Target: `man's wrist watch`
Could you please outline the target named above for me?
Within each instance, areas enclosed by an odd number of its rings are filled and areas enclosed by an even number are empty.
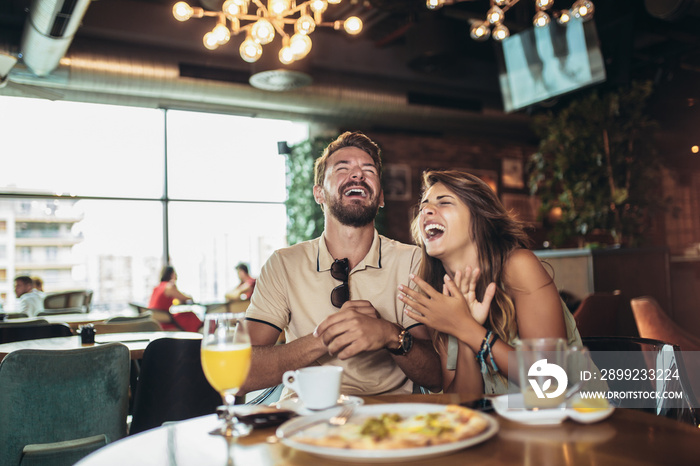
[[[409,352],[413,345],[413,338],[412,334],[405,329],[400,327],[400,332],[398,338],[398,347],[394,348],[386,348],[389,352],[395,355],[404,355]]]

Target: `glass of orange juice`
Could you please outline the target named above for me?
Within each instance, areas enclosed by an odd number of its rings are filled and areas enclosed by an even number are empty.
[[[245,321],[245,313],[210,313],[205,315],[201,353],[201,359],[203,371],[207,379],[214,389],[220,393],[226,408],[220,411],[220,417],[225,418],[225,424],[220,428],[209,433],[229,437],[236,437],[248,435],[251,430],[251,426],[241,422],[237,418],[233,409],[235,398],[248,374],[251,360],[251,344]]]

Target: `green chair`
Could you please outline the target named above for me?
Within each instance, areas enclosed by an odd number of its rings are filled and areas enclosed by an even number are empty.
[[[84,313],[82,309],[77,307],[70,307],[72,308],[52,309],[46,309],[37,313],[37,316],[41,317],[42,316],[67,315],[65,314],[82,314]]]
[[[27,313],[23,312],[11,312],[9,313],[1,313],[0,315],[6,321],[14,319],[24,319],[29,317]],[[0,319],[0,324],[2,321],[2,319]]]
[[[35,321],[20,323],[5,323],[0,326],[0,343],[8,343],[12,342],[44,338],[52,338],[57,337],[72,336],[73,333],[69,325],[64,323],[49,323],[41,319]]]
[[[18,350],[8,354],[0,364],[0,405],[2,409],[0,421],[0,466],[54,466],[71,465],[93,451],[126,435],[130,357],[128,348],[120,343],[102,345],[71,350]]]
[[[151,311],[145,311],[135,316],[122,316],[120,315],[111,317],[106,320],[105,319],[105,323],[132,322],[137,321],[149,320],[153,318],[153,315]]]
[[[0,321],[0,327],[17,327],[26,326],[47,325],[49,324],[48,320],[41,318],[31,318],[27,318],[19,320],[12,319],[10,320]]]
[[[161,325],[153,319],[145,319],[141,320],[108,322],[92,324],[94,327],[97,334],[121,333],[140,332],[155,332],[162,331]]]

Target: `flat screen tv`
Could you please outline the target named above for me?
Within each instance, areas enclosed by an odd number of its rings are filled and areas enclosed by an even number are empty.
[[[606,81],[605,65],[600,49],[594,21],[583,22],[573,19],[564,26],[553,22],[545,28],[532,28],[511,36],[501,42],[502,46],[499,63],[499,77],[505,112],[511,112],[590,85]]]

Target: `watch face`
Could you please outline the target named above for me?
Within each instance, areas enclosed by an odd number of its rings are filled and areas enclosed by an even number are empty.
[[[411,348],[413,343],[413,337],[411,333],[407,331],[405,332],[404,338],[402,342],[402,347],[403,353],[404,353],[408,352]]]

